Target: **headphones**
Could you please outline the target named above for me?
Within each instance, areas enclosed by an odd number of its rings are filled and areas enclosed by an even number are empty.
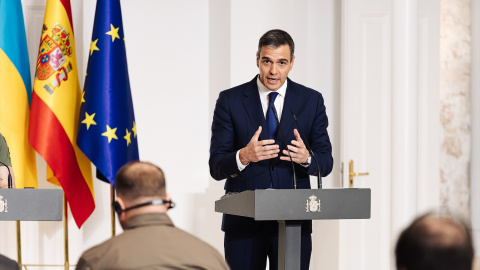
[[[124,212],[126,212],[130,210],[146,206],[151,205],[158,205],[165,204],[169,204],[171,205],[167,208],[170,209],[175,207],[175,203],[174,203],[170,200],[166,200],[158,199],[152,201],[136,205],[130,207],[123,210],[118,202],[119,201],[114,201],[112,204],[113,207],[115,212],[119,215]]]

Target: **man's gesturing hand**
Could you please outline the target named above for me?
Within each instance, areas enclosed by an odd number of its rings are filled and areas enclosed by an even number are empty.
[[[287,146],[290,151],[290,154],[293,161],[299,164],[301,164],[306,163],[310,155],[309,151],[307,150],[305,145],[297,129],[294,129],[294,135],[296,139],[291,141],[292,145],[294,146],[290,145]],[[280,157],[281,160],[290,161],[287,150],[283,150],[283,154],[286,155]]]
[[[271,139],[266,140],[258,141],[262,128],[260,125],[258,129],[255,133],[246,147],[242,148],[239,153],[239,158],[242,164],[246,165],[250,162],[257,162],[262,160],[274,158],[278,156],[279,150],[279,146],[275,144],[275,140]]]

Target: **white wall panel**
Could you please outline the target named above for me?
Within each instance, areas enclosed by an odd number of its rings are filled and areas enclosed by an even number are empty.
[[[301,45],[296,48],[295,78],[300,82],[322,93],[324,98],[329,122],[328,130],[333,149],[334,165],[332,173],[322,179],[324,188],[341,187],[341,168],[339,140],[340,128],[338,124],[340,117],[340,109],[338,105],[340,101],[340,15],[340,0],[318,1],[313,0],[307,2],[302,13],[295,16],[306,16],[306,25],[300,25],[303,29],[305,37]],[[313,242],[312,256],[310,269],[338,269],[338,244],[339,230],[338,221],[334,220],[328,221],[313,221],[313,232],[312,236]],[[311,177],[311,188],[317,188],[317,177]]]
[[[390,219],[391,127],[392,55],[391,6],[388,1],[344,1],[342,8],[342,74],[341,83],[342,90],[341,123],[341,159],[344,164],[344,178],[343,187],[348,187],[349,160],[354,160],[354,172],[369,172],[368,176],[354,177],[354,188],[371,188],[371,218],[367,220],[348,220],[340,221],[340,246],[339,269],[388,269],[390,262]]]
[[[418,133],[418,186],[417,190],[418,204],[418,212],[421,213],[438,209],[440,202],[440,171],[433,168],[439,168],[439,131],[440,127],[439,106],[439,53],[440,39],[439,35],[440,11],[440,5],[438,1],[434,0],[427,1],[419,1],[418,54]]]
[[[288,0],[269,0],[263,1],[247,0],[245,1],[231,1],[231,78],[232,86],[238,85],[246,82],[252,79],[258,73],[258,69],[256,65],[256,55],[259,37],[267,31],[275,28],[282,29],[288,32],[297,44],[303,40],[297,39],[296,35],[293,9],[296,1]],[[295,65],[290,76],[295,81],[295,74],[297,67]]]

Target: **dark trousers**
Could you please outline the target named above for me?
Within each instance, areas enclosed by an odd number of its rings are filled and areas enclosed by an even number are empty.
[[[232,270],[265,270],[266,268],[267,256],[269,261],[270,270],[278,270],[278,230],[273,230],[268,232],[256,233],[253,235],[244,235],[228,233],[225,233],[224,243],[225,255],[226,260]],[[301,239],[301,270],[308,270],[309,266],[312,248],[312,243],[311,234],[302,234]]]

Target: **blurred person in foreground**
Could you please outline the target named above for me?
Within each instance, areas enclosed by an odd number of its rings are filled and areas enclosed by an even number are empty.
[[[7,257],[4,256],[0,254],[0,270],[18,270],[20,269],[18,264],[16,261],[12,260]]]
[[[9,149],[6,141],[3,135],[0,132],[0,188],[8,188],[8,180],[9,172],[12,178],[12,187],[15,188],[15,184],[12,166],[11,162]]]
[[[115,181],[115,187],[117,196],[114,207],[124,232],[101,244],[86,251],[78,261],[76,269],[212,269],[229,269],[221,254],[211,246],[186,232],[175,227],[166,213],[169,208],[173,207],[170,195],[166,193],[166,185],[163,171],[152,163],[136,161],[127,164],[118,171]]]
[[[419,217],[413,221],[411,225],[404,230],[399,237],[395,251],[397,270],[472,270],[474,251],[471,234],[466,223],[452,216],[430,213]]]

